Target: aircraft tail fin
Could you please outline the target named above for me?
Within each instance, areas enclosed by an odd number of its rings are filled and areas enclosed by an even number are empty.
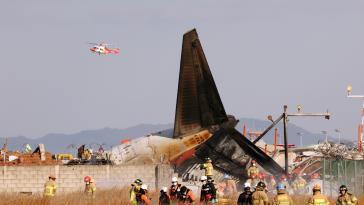
[[[176,137],[214,125],[220,124],[228,120],[228,118],[225,111],[216,86],[208,64],[199,39],[196,30],[194,29],[184,34],[182,47],[179,80],[175,118],[174,131],[173,136]]]

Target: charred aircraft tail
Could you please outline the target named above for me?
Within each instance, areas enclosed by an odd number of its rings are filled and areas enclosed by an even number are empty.
[[[183,40],[180,66],[180,70],[178,90],[176,109],[174,132],[174,137],[176,137],[214,125],[220,124],[228,120],[216,86],[197,34],[196,30],[194,29],[184,35]]]
[[[173,138],[183,137],[185,135],[192,134],[203,129],[208,129],[212,131],[213,136],[197,148],[195,154],[198,158],[202,159],[209,156],[214,162],[216,168],[240,177],[250,157],[254,158],[264,169],[274,174],[279,174],[283,173],[283,169],[270,157],[241,134],[234,128],[236,124],[232,118],[227,116],[221,100],[215,83],[200,42],[197,32],[193,29],[185,34],[183,38],[179,80]]]

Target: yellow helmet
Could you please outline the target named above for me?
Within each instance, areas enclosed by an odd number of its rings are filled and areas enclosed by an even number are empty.
[[[313,191],[320,191],[321,190],[321,186],[319,184],[315,184],[313,187]]]

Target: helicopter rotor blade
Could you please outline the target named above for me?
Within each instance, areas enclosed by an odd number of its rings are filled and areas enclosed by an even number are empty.
[[[87,42],[87,44],[94,45],[101,45],[98,43]]]

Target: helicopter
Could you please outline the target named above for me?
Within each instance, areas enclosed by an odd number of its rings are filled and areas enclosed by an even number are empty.
[[[101,43],[87,43],[93,45],[92,49],[91,47],[90,50],[92,52],[100,55],[103,54],[119,54],[120,50],[119,48],[111,48],[107,47],[111,44]]]

